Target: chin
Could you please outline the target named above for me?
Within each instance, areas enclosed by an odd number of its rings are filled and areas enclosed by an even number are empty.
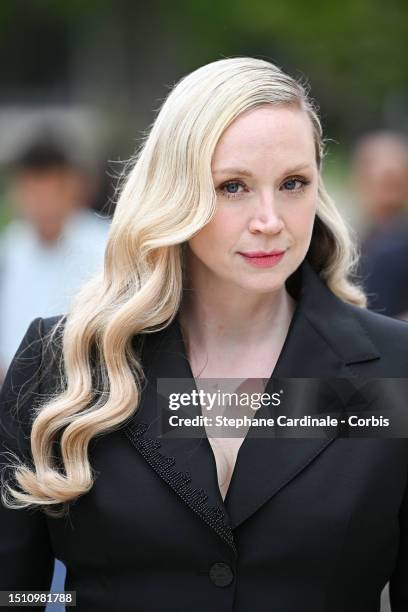
[[[264,278],[260,277],[257,279],[252,279],[247,282],[242,282],[237,283],[241,288],[249,292],[254,293],[270,293],[277,290],[281,289],[285,284],[286,276],[279,274],[273,279],[265,277]]]

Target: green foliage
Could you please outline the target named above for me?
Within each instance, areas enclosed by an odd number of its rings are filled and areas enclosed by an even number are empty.
[[[198,62],[215,54],[245,53],[247,43],[260,54],[287,58],[302,71],[310,72],[358,92],[367,100],[384,96],[390,89],[406,89],[408,84],[408,55],[406,51],[406,26],[408,22],[408,3],[379,0],[346,0],[330,2],[318,0],[294,0],[283,2],[271,2],[267,0],[223,0],[219,1],[199,0],[180,0],[173,4],[162,0],[161,8],[172,27],[178,29],[178,34],[189,49],[188,57],[198,58]]]
[[[100,42],[109,31],[105,24],[114,24],[121,45],[126,51],[126,73],[134,79],[135,54],[138,53],[137,76],[142,80],[153,80],[151,62],[160,61],[166,67],[167,56],[171,57],[171,69],[167,83],[206,62],[232,55],[251,55],[270,59],[298,78],[310,80],[313,94],[322,104],[332,133],[354,135],[366,127],[373,127],[380,123],[385,107],[395,98],[408,96],[408,55],[406,51],[406,25],[408,21],[408,3],[402,0],[307,0],[288,0],[281,2],[266,0],[152,0],[148,3],[140,3],[136,0],[40,0],[23,3],[18,1],[0,3],[0,39],[10,39],[11,27],[23,31],[35,22],[62,24],[72,49],[81,49],[81,43],[95,40]],[[28,62],[35,62],[35,49],[24,48],[23,52]],[[165,84],[160,72],[157,82]]]

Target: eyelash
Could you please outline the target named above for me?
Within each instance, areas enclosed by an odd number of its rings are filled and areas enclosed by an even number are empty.
[[[241,197],[242,193],[235,194],[222,191],[229,185],[232,184],[237,184],[244,188],[247,186],[239,179],[235,179],[233,180],[229,180],[221,184],[218,189],[223,196],[231,199],[235,199]],[[292,190],[284,190],[291,194],[298,194],[304,190],[310,183],[310,181],[302,177],[294,176],[290,177],[283,182],[283,185],[290,181],[299,181],[302,185],[300,188]]]

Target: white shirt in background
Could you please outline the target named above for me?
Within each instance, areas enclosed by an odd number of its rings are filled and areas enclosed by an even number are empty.
[[[44,243],[30,224],[24,220],[16,219],[9,224],[0,236],[0,368],[6,371],[31,321],[38,316],[45,317],[66,313],[71,300],[82,284],[92,276],[103,264],[104,253],[110,222],[85,209],[73,215],[67,222],[59,239],[53,244]]]

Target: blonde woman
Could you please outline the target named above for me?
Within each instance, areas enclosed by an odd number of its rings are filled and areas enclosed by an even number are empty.
[[[49,590],[54,556],[67,565],[66,591],[76,591],[77,609],[87,611],[187,611],[372,612],[379,609],[380,593],[389,579],[393,612],[408,610],[408,447],[405,439],[348,439],[332,436],[297,438],[257,436],[221,437],[214,444],[205,436],[164,436],[158,385],[166,379],[197,387],[208,379],[266,381],[266,391],[274,389],[274,379],[352,379],[408,377],[408,324],[367,311],[364,293],[351,279],[356,260],[347,226],[326,191],[321,176],[323,150],[321,127],[316,111],[303,86],[270,62],[249,58],[220,59],[195,71],[177,83],[164,103],[123,184],[109,236],[103,271],[83,288],[66,316],[33,320],[10,367],[1,395],[2,505],[0,512],[0,590]]]

